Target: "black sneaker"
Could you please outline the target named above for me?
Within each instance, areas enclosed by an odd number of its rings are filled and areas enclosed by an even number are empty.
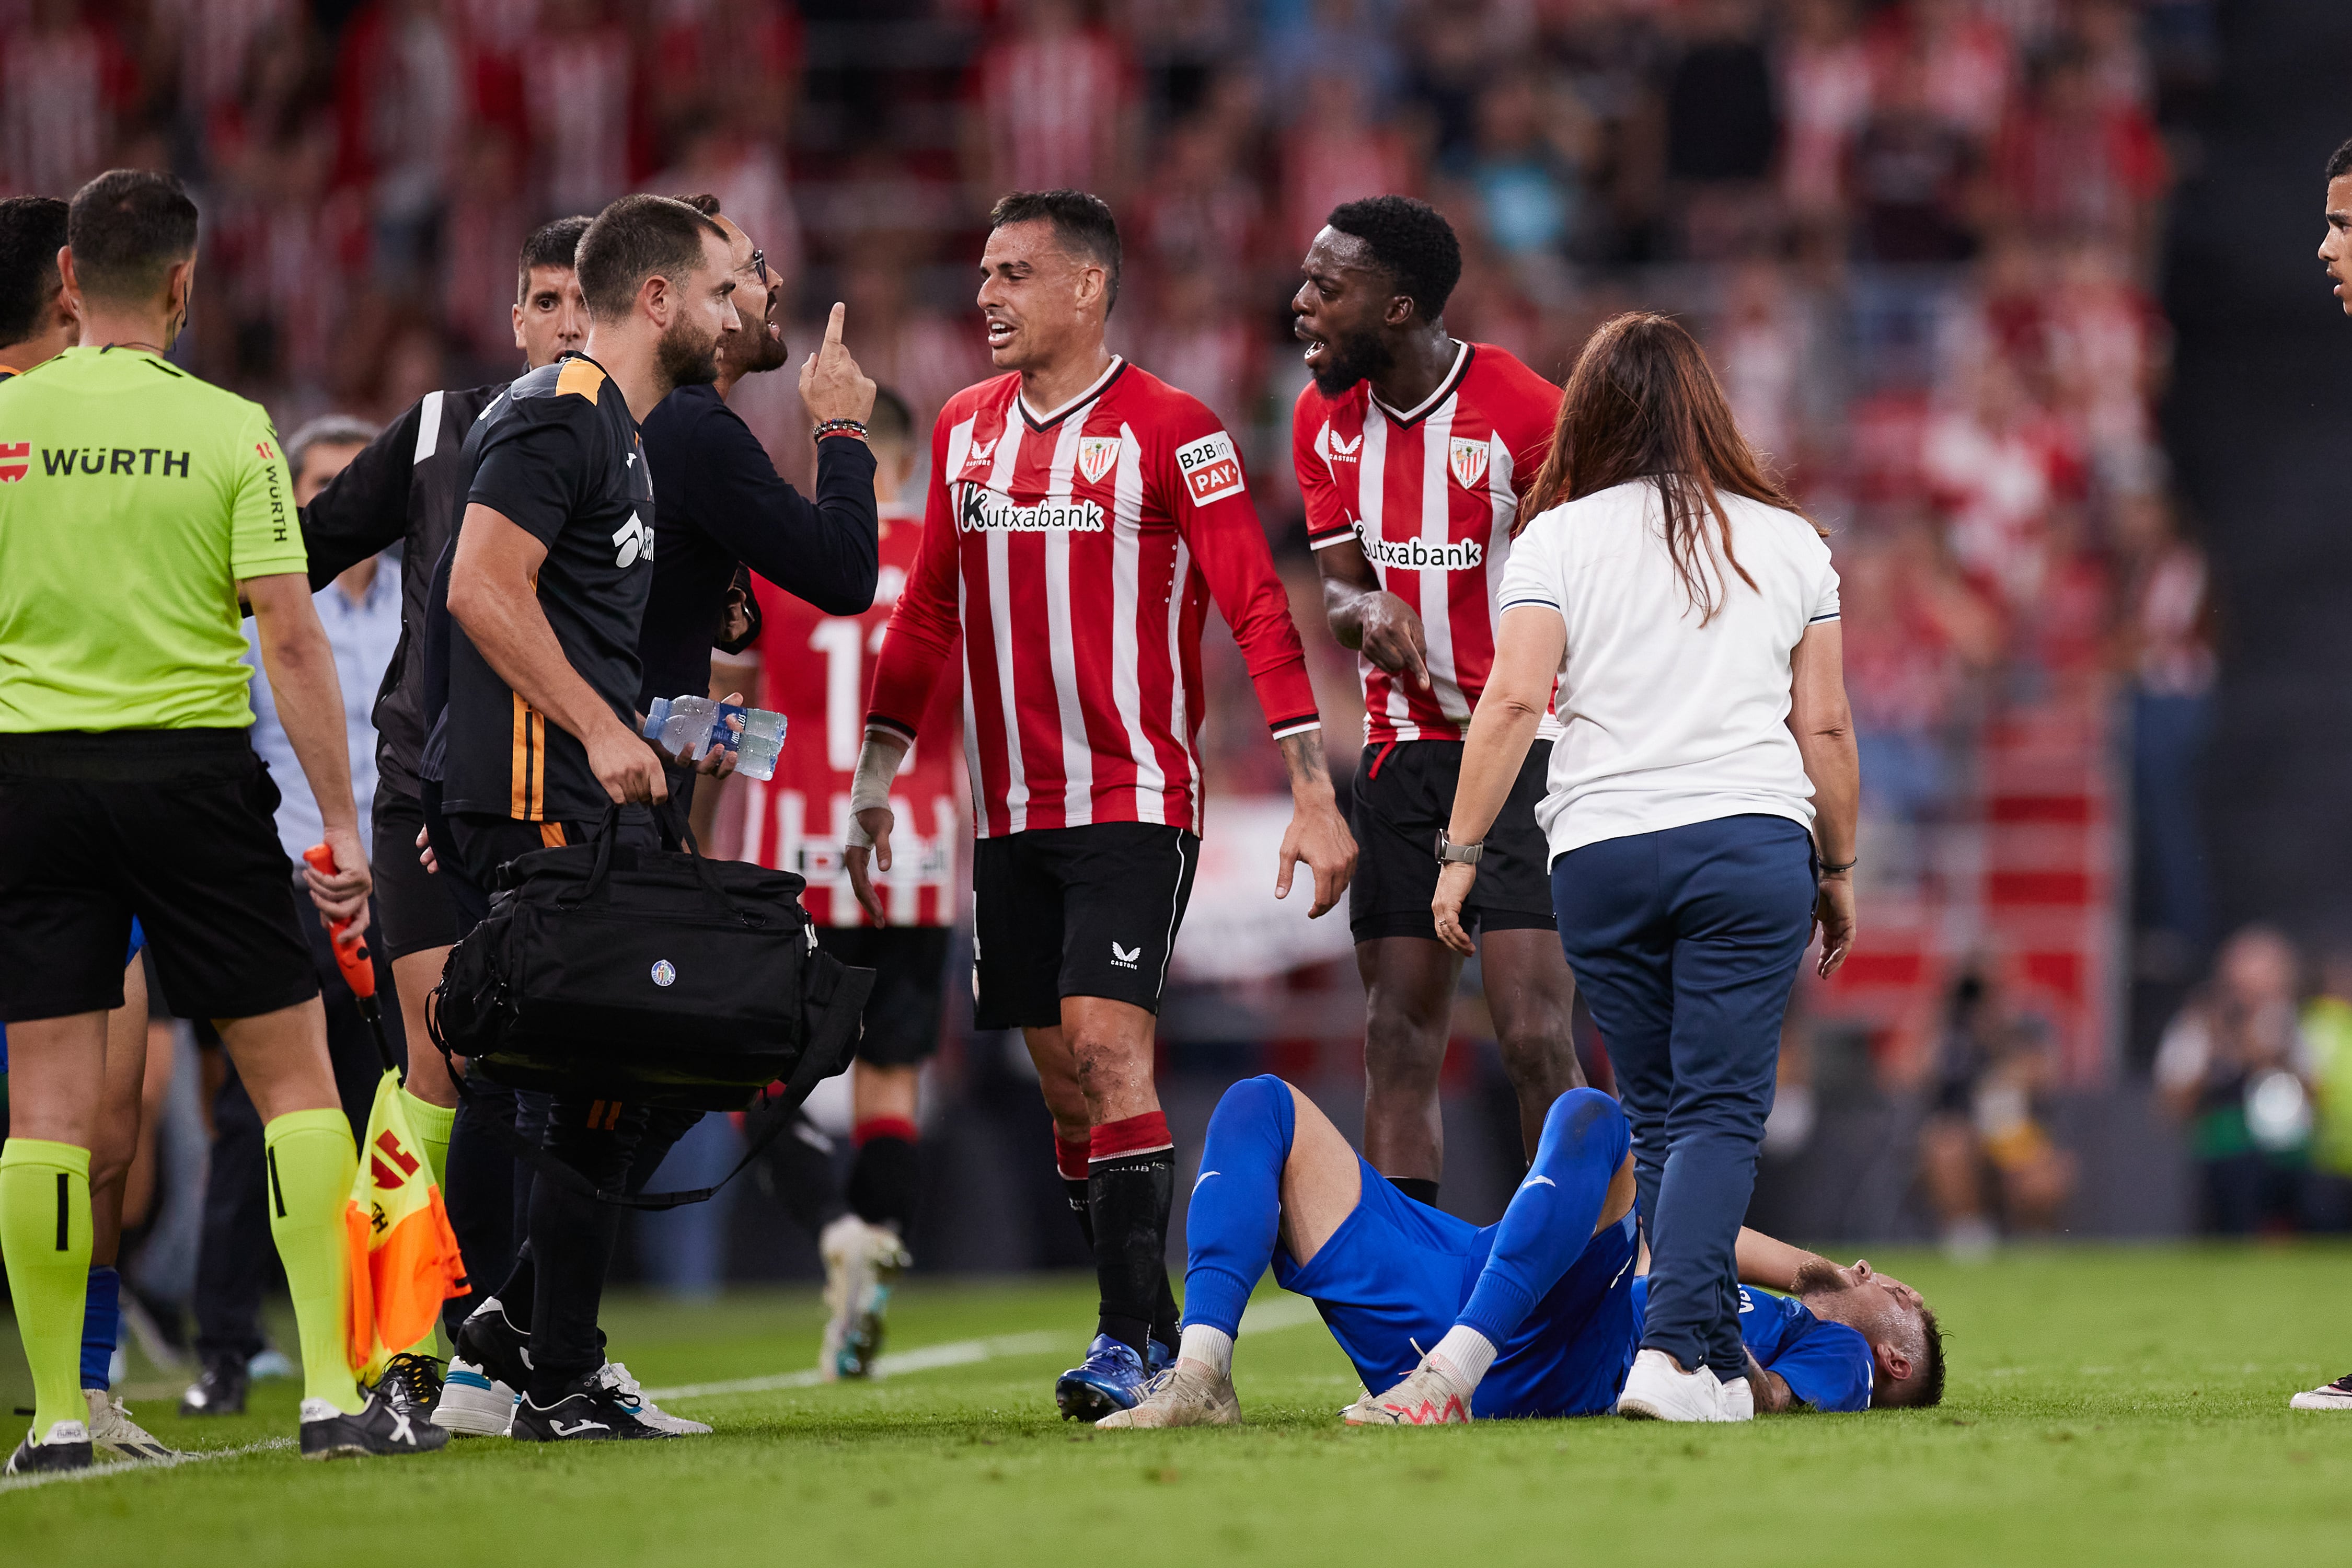
[[[455,1349],[455,1358],[470,1363],[492,1379],[518,1391],[527,1387],[530,1380],[529,1329],[519,1329],[509,1321],[501,1304],[493,1297],[463,1321],[459,1330]]]
[[[199,1416],[245,1414],[250,1378],[245,1358],[234,1356],[207,1360],[197,1381],[184,1393],[177,1410],[182,1416]]]
[[[36,1443],[30,1431],[5,1463],[5,1473],[11,1475],[30,1473],[80,1470],[91,1467],[93,1449],[87,1426],[81,1421],[66,1420],[54,1423],[43,1442]]]
[[[399,1408],[373,1390],[361,1412],[346,1415],[323,1399],[305,1398],[301,1405],[300,1450],[305,1459],[348,1456],[400,1455],[438,1450],[449,1441],[449,1433]]]
[[[389,1404],[416,1421],[430,1421],[441,1396],[445,1379],[442,1363],[435,1358],[405,1352],[390,1357],[374,1390]]]
[[[527,1394],[516,1407],[510,1435],[516,1440],[545,1442],[572,1440],[661,1439],[673,1435],[646,1422],[622,1390],[606,1382],[600,1368],[570,1384],[562,1398],[542,1408]]]

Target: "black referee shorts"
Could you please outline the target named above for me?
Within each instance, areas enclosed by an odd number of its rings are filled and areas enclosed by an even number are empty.
[[[1432,908],[1437,879],[1435,837],[1450,822],[1464,747],[1459,742],[1420,740],[1366,747],[1354,783],[1352,828],[1359,846],[1358,867],[1348,895],[1351,933],[1358,943],[1395,935],[1437,941]],[[1552,743],[1538,740],[1533,745],[1487,837],[1475,883],[1463,912],[1464,930],[1556,929],[1549,883],[1548,841],[1534,815],[1544,795]]]
[[[111,1009],[122,1004],[123,955],[134,915],[145,928],[161,986],[181,1016],[235,1019],[272,1013],[320,994],[302,922],[318,917],[298,888],[272,820],[279,793],[241,729],[0,734],[0,1022],[22,1022]]]
[[[420,800],[380,782],[373,805],[373,871],[377,913],[373,947],[387,963],[421,952],[454,945],[461,934],[456,902],[446,877],[425,869],[416,843],[425,819]]]
[[[1172,825],[1105,823],[1075,827],[1032,830],[979,840],[974,849],[976,1025],[986,1029],[1056,1026],[1065,996],[1102,996],[1158,1012],[1175,933],[1180,927],[1198,866],[1200,839]]]
[[[863,1015],[863,1032],[856,1059],[878,1067],[912,1067],[930,1058],[939,1047],[944,1000],[945,971],[950,931],[943,927],[817,927],[818,946],[846,965],[875,970],[876,979]]]

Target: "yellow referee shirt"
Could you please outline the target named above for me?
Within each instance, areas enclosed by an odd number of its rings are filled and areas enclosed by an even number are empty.
[[[78,347],[0,384],[0,732],[246,727],[253,721],[236,584],[241,579],[308,570],[289,474],[268,415],[258,405],[212,385],[145,351]]]

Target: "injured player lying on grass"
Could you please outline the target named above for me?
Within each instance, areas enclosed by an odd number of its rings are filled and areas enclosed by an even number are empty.
[[[1749,1230],[1739,1233],[1737,1261],[1745,1285],[1738,1296],[1747,1365],[1717,1373],[1727,1397],[1686,1409],[1674,1397],[1685,1379],[1664,1352],[1640,1349],[1645,1280],[1639,1277],[1628,1124],[1613,1099],[1587,1088],[1561,1097],[1549,1111],[1537,1160],[1497,1225],[1481,1228],[1405,1197],[1363,1161],[1310,1100],[1276,1078],[1258,1077],[1233,1086],[1213,1114],[1189,1211],[1185,1311],[1179,1355],[1136,1407],[1097,1423],[1117,1428],[1237,1424],[1241,1415],[1230,1377],[1233,1343],[1249,1292],[1270,1264],[1283,1288],[1311,1298],[1370,1391],[1342,1414],[1351,1425],[1452,1424],[1489,1417],[1559,1417],[1609,1413],[1658,1419],[1745,1419],[1756,1411],[1846,1411],[1938,1403],[1945,1377],[1939,1330],[1917,1292],[1859,1262],[1847,1268]]]

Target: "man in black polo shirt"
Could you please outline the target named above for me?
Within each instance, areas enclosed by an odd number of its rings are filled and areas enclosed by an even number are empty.
[[[614,805],[667,799],[661,758],[639,737],[633,717],[641,675],[636,648],[655,555],[655,499],[637,423],[677,385],[712,380],[719,340],[738,326],[728,236],[709,217],[667,197],[628,196],[608,206],[581,238],[576,268],[592,321],[584,352],[520,378],[467,437],[467,502],[447,569],[447,700],[436,736],[448,837],[471,880],[488,888],[500,865],[534,848],[593,839]],[[603,1371],[595,1318],[615,1232],[616,1210],[541,1182],[531,1194],[529,1221],[539,1285],[533,1293],[528,1384],[511,1434],[532,1440],[659,1436]],[[616,1184],[644,1134],[643,1110],[630,1110],[612,1127],[592,1127],[587,1097],[552,1096],[544,1148],[602,1187]]]
[[[782,294],[761,251],[708,195],[678,198],[713,218],[729,236],[742,329],[722,345],[715,383],[681,384],[646,419],[644,441],[662,493],[653,584],[638,644],[644,667],[639,708],[656,698],[705,693],[709,684],[713,627],[739,563],[830,615],[858,616],[872,605],[877,576],[877,531],[873,455],[862,436],[876,391],[842,343],[844,308],[835,305],[824,342],[803,366],[799,391],[815,428],[837,432],[819,440],[814,501],[778,476],[767,452],[724,399],[746,375],[779,369],[789,358],[780,326],[772,321]],[[691,773],[672,773],[672,785],[690,784]]]

